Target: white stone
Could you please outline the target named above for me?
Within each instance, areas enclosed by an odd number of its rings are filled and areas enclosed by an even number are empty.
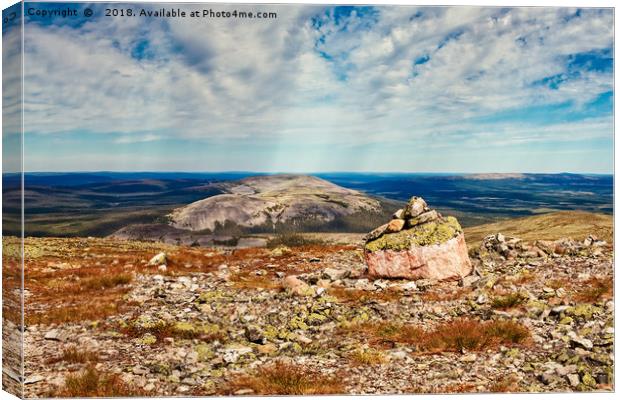
[[[54,329],[47,332],[44,337],[46,340],[61,341],[65,341],[68,337],[68,336],[65,332],[61,332],[61,331],[57,329]]]
[[[404,283],[406,284],[401,285],[402,290],[407,291],[413,291],[417,290],[417,286],[415,282],[411,281],[413,282]]]
[[[567,377],[568,381],[571,386],[571,387],[575,387],[579,385],[580,382],[579,375],[575,374],[568,374]]]
[[[159,253],[153,257],[151,259],[148,263],[149,266],[158,266],[166,263],[166,254],[163,252],[161,252]]]
[[[477,358],[476,354],[472,353],[464,355],[460,359],[460,361],[465,362],[472,362],[476,361]]]
[[[32,384],[40,382],[45,380],[45,377],[44,377],[40,375],[32,375],[25,379],[24,384]]]

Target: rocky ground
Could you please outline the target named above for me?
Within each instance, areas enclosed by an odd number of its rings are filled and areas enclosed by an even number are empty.
[[[469,250],[475,273],[459,281],[445,282],[368,279],[360,242],[348,245],[311,243],[301,246],[235,250],[177,246],[105,239],[26,239],[26,378],[25,395],[29,397],[54,396],[130,395],[301,394],[324,393],[378,394],[408,393],[613,391],[613,289],[612,246],[593,238],[528,243],[498,235],[487,237],[479,248]]]

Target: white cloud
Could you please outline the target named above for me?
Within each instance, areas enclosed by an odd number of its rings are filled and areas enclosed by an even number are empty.
[[[120,144],[144,143],[161,140],[162,138],[161,136],[150,134],[146,134],[144,135],[136,135],[124,136],[116,139],[114,142]]]
[[[434,8],[384,7],[372,16],[354,14],[336,24],[333,12],[322,7],[238,5],[237,9],[278,11],[277,20],[189,19],[185,20],[99,19],[75,29],[68,27],[43,27],[30,23],[26,29],[26,132],[47,135],[78,131],[113,135],[109,141],[119,143],[149,142],[169,137],[227,142],[268,140],[295,143],[346,145],[350,144],[413,143],[427,148],[456,146],[451,137],[459,135],[468,146],[507,145],[515,143],[564,141],[567,132],[585,132],[581,139],[612,138],[611,118],[585,119],[577,124],[556,123],[513,127],[512,122],[474,123],[476,117],[513,109],[573,102],[578,109],[614,87],[610,72],[583,71],[579,77],[565,82],[556,90],[532,83],[567,71],[567,55],[613,47],[613,12],[594,9],[583,10],[580,17],[569,18],[576,11],[565,8]],[[149,42],[144,58],[131,56],[139,42]],[[312,19],[322,17],[322,25],[317,29]],[[413,66],[420,57],[428,57],[428,62]]]

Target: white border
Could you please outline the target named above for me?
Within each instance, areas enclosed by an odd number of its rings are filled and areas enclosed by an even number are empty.
[[[614,21],[616,17],[615,1],[609,0],[563,0],[559,1],[539,0],[518,1],[452,0],[442,1],[434,0],[414,1],[392,0],[359,1],[351,0],[312,0],[308,1],[292,0],[285,1],[273,0],[269,1],[235,0],[227,0],[219,3],[274,4],[302,4],[387,5],[466,6],[486,6],[507,7],[530,6],[575,7],[609,7],[614,8]],[[542,394],[469,394],[447,395],[410,395],[388,396],[384,395],[372,396],[372,399],[382,400],[395,399],[437,399],[446,396],[455,397],[459,399],[478,399],[482,398],[491,400],[500,399],[556,399],[561,398],[574,399],[612,399],[616,397],[614,393],[546,393]],[[614,179],[614,245],[616,255],[618,248],[618,235],[615,228],[620,217],[615,211],[620,209],[620,201],[616,195],[616,183]],[[110,3],[114,2],[123,3],[153,3],[153,1],[141,0],[129,0],[127,1],[78,1],[85,3]],[[351,398],[351,396],[309,396],[299,397],[293,396],[293,398],[308,399],[318,399],[325,398],[343,400]],[[217,3],[212,1],[169,0],[167,1],[155,1],[159,3]],[[0,0],[0,4],[3,9],[13,5],[17,1],[5,0]],[[614,301],[617,307],[618,290],[620,286],[616,278],[614,285]],[[16,397],[0,390],[0,400],[11,399]],[[614,140],[614,154],[619,154],[620,143]],[[617,363],[614,363],[614,377],[618,385]],[[617,30],[614,34],[614,44],[618,43],[618,35]],[[618,68],[614,68],[614,83],[617,79]],[[615,132],[616,110],[614,100],[614,130]],[[247,397],[247,399],[264,399],[270,397]],[[615,161],[614,155],[614,177],[616,176]],[[616,258],[614,264],[614,276],[616,269]],[[0,140],[0,156],[2,149],[2,145]],[[0,192],[3,187],[0,179]],[[56,2],[71,2],[62,0]],[[0,195],[0,210],[2,202]],[[159,399],[154,396],[150,399]]]

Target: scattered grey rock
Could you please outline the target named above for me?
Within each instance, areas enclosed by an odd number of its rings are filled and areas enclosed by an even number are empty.
[[[329,280],[334,281],[344,279],[349,277],[350,276],[350,272],[349,270],[345,270],[332,268],[325,268],[322,272],[322,277]]]
[[[278,360],[300,364],[329,375],[345,368],[355,379],[343,379],[346,394],[407,393],[413,386],[427,393],[453,385],[471,384],[479,392],[489,391],[491,384],[512,375],[519,392],[612,390],[614,378],[607,373],[614,364],[613,301],[603,301],[591,305],[600,309],[589,317],[575,317],[576,304],[569,295],[559,300],[557,290],[547,296],[542,287],[556,279],[568,279],[572,284],[565,287],[568,294],[592,277],[612,279],[612,247],[601,247],[603,258],[593,258],[594,246],[586,247],[577,241],[578,256],[571,252],[540,258],[528,249],[528,244],[504,237],[504,245],[518,253],[514,259],[499,255],[494,248],[481,255],[470,255],[482,279],[476,281],[472,276],[457,283],[472,289],[460,290],[455,282],[368,280],[363,274],[363,261],[354,250],[318,253],[308,252],[299,258],[273,259],[265,249],[266,256],[242,260],[232,257],[216,271],[196,268],[170,275],[141,274],[138,270],[126,298],[136,305],[97,324],[31,325],[24,331],[28,363],[26,367],[30,379],[24,387],[27,398],[40,397],[54,387],[63,385],[65,376],[83,366],[63,363],[47,364],[72,344],[98,353],[97,369],[119,375],[129,383],[143,389],[151,396],[189,395],[194,393],[220,395],[220,389],[232,375],[245,373]],[[456,318],[468,318],[485,321],[510,320],[526,326],[531,335],[531,345],[490,347],[481,352],[445,352],[429,353],[419,352],[415,345],[389,341],[379,350],[388,361],[382,364],[349,365],[352,352],[368,345],[366,334],[339,335],[336,344],[334,332],[361,322],[379,326],[384,323],[408,324],[428,330]],[[116,327],[133,325],[147,327],[159,321],[170,323],[186,322],[214,337],[157,337],[154,344],[136,344],[136,338],[128,337]],[[237,288],[239,271],[251,280],[258,270],[283,285],[287,274],[306,272],[290,280],[305,293],[299,297],[278,287]],[[526,293],[527,305],[499,311],[492,307],[490,299],[512,292]],[[322,280],[324,270],[351,271],[351,276],[331,282],[331,277]],[[321,265],[309,265],[309,259],[320,258]],[[559,322],[571,315],[574,320],[568,325]],[[435,290],[440,297],[446,295],[448,299],[434,300]],[[522,280],[529,273],[534,274],[534,279]],[[198,259],[190,263],[196,267],[202,265]],[[229,275],[229,282],[217,277]],[[448,297],[459,291],[459,297]],[[476,302],[483,293],[484,301]]]
[[[549,373],[544,373],[539,376],[540,381],[544,384],[547,385],[548,385],[552,382],[553,378],[553,374]]]
[[[464,287],[470,287],[474,284],[480,280],[480,279],[478,276],[474,275],[470,275],[465,277],[460,281],[461,286]]]
[[[245,336],[248,341],[253,343],[260,344],[264,344],[266,343],[266,339],[264,336],[263,332],[256,326],[249,326],[245,328]]]
[[[133,374],[138,375],[146,375],[150,372],[149,369],[139,366],[137,366],[132,369]]]
[[[254,390],[247,388],[249,389],[241,389],[234,392],[234,395],[243,396],[251,395],[254,394]]]
[[[31,375],[25,379],[24,384],[28,385],[37,383],[46,380],[44,379],[46,378],[41,375]]]
[[[68,333],[64,331],[62,331],[58,329],[54,329],[47,332],[44,337],[47,340],[58,341],[63,342],[67,340],[68,338]]]
[[[415,291],[418,289],[418,285],[413,281],[412,281],[401,285],[401,289],[404,291]],[[418,282],[419,284],[419,281]]]
[[[470,353],[465,355],[460,358],[460,361],[465,362],[469,362],[467,363],[473,362],[477,360],[477,358],[476,354],[472,353]]]
[[[251,347],[244,346],[240,345],[232,345],[222,350],[222,354],[223,360],[227,363],[235,363],[240,357],[253,351]]]
[[[571,331],[568,335],[570,339],[571,344],[575,347],[575,346],[579,346],[587,350],[591,350],[593,348],[593,344],[591,340],[578,336],[576,333]]]
[[[409,356],[406,351],[400,350],[394,350],[396,351],[391,351],[389,354],[390,359],[397,360],[404,360],[410,357]]]
[[[596,376],[596,381],[598,384],[602,384],[604,385],[609,384],[609,375],[606,373],[598,373]]]
[[[580,381],[579,375],[577,374],[568,374],[567,377],[567,379],[571,387],[575,387],[579,385]]]

